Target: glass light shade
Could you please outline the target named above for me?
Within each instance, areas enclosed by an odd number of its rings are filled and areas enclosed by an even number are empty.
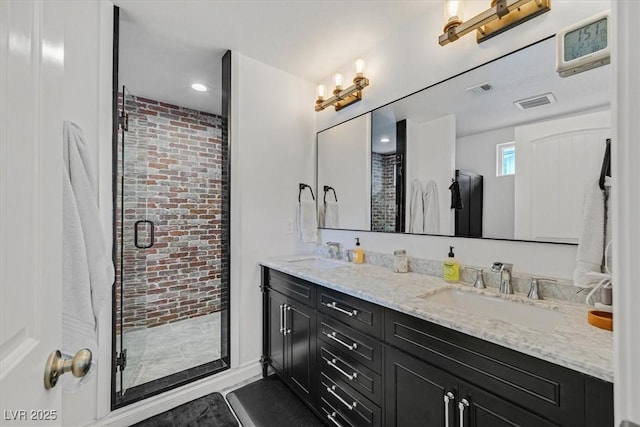
[[[445,22],[444,31],[446,32],[450,27],[460,25],[463,21],[462,9],[463,9],[462,0],[445,0],[444,15]]]
[[[343,77],[340,73],[336,73],[338,74],[335,74],[334,79],[336,89],[341,89],[343,84]]]
[[[365,61],[362,59],[357,59],[355,62],[356,75],[358,76],[362,76],[364,74],[365,66]]]
[[[317,87],[317,97],[320,99],[324,99],[326,93],[325,86],[321,84],[320,83]]]

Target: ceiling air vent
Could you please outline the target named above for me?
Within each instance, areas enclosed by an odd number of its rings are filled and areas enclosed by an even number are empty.
[[[493,86],[489,82],[486,82],[467,88],[466,91],[479,95],[489,92],[493,90]]]
[[[516,101],[513,103],[521,110],[525,110],[543,106],[556,102],[555,96],[551,93],[545,93],[547,94],[538,95],[528,98]]]

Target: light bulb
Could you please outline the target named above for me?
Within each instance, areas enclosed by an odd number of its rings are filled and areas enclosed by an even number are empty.
[[[336,89],[342,89],[343,79],[342,75],[340,73],[336,73],[334,77],[335,85]]]
[[[325,95],[325,86],[321,84],[320,83],[317,87],[317,95],[318,99],[324,99]]]
[[[359,77],[363,76],[365,68],[365,63],[363,59],[357,59],[355,63],[356,75]]]
[[[458,26],[463,22],[462,11],[462,0],[446,0],[445,5],[444,14],[445,22],[444,33],[451,27]]]

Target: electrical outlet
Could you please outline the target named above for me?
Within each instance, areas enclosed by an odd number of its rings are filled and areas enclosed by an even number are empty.
[[[293,221],[287,221],[286,226],[286,234],[293,234],[294,232],[294,226]]]

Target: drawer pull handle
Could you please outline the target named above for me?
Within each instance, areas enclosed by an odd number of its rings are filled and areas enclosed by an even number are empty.
[[[287,313],[291,311],[291,306],[287,304],[285,304],[284,307],[284,325],[285,329],[284,331],[284,335],[287,335],[291,333],[292,331],[292,329],[288,327],[287,323]]]
[[[342,398],[335,392],[336,386],[334,385],[330,387],[327,387],[326,390],[336,398],[350,410],[353,410],[354,407],[356,407],[357,402],[354,401],[351,405]]]
[[[329,360],[327,360],[327,364],[337,370],[351,381],[356,378],[357,378],[357,373],[355,372],[351,375],[349,374],[338,366],[337,365],[337,359],[333,358],[335,359]]]
[[[455,397],[452,392],[448,392],[444,395],[444,399],[445,419],[445,427],[449,427],[449,410],[450,404],[455,398]]]
[[[333,302],[327,303],[326,302],[326,306],[344,314],[348,315],[350,317],[356,316],[358,313],[358,311],[354,309],[350,311],[344,309],[337,306],[337,304],[334,300]]]
[[[329,333],[325,334],[328,338],[340,344],[346,348],[351,351],[357,349],[357,343],[354,342],[352,345],[350,345],[336,337],[336,332],[331,332],[333,333]]]
[[[285,328],[284,325],[284,309],[285,305],[282,304],[279,306],[280,310],[280,333],[284,335]]]
[[[464,427],[465,421],[464,415],[465,409],[469,406],[469,402],[465,399],[463,399],[458,403],[459,413],[459,425],[460,427]]]
[[[331,422],[338,427],[343,427],[334,417],[337,415],[336,412],[331,413],[333,414],[328,414],[327,417]]]

